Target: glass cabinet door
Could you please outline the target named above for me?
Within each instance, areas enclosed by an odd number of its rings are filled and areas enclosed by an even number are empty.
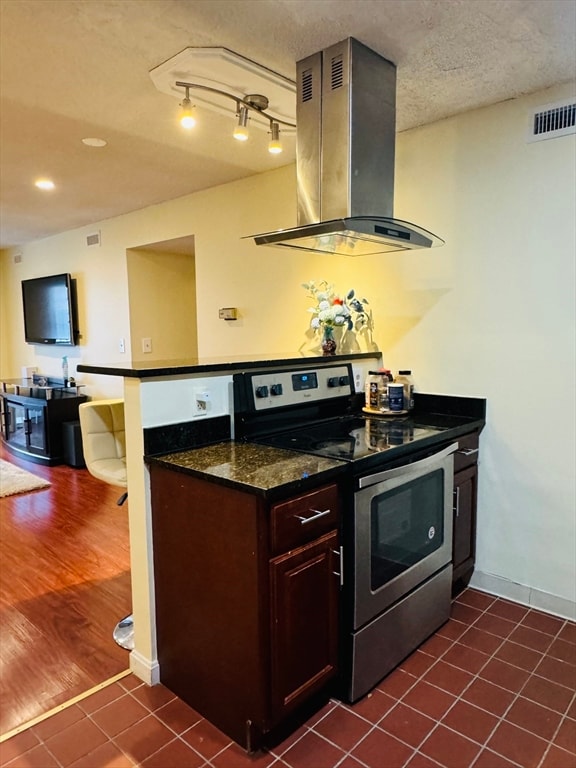
[[[9,401],[5,401],[5,432],[7,441],[16,447],[26,450],[27,446],[27,425],[26,410],[24,406]]]
[[[38,408],[28,407],[27,412],[28,451],[29,450],[35,453],[40,453],[44,454],[46,450],[45,408],[41,407]]]

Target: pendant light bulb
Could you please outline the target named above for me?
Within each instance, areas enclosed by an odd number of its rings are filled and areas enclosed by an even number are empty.
[[[183,128],[192,129],[196,124],[195,108],[192,104],[188,96],[188,88],[187,93],[181,104],[182,110],[180,118],[180,123]]]
[[[248,108],[244,106],[239,108],[238,115],[238,123],[235,127],[233,133],[234,138],[240,141],[246,141],[249,136],[247,125],[248,115]]]
[[[270,135],[271,137],[268,145],[268,149],[269,153],[274,154],[280,154],[283,150],[279,134],[279,124],[274,121],[270,121]]]

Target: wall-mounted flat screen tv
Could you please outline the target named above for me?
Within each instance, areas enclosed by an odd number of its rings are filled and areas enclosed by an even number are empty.
[[[22,288],[25,334],[25,342],[32,344],[46,344],[72,346],[77,344],[79,336],[77,314],[76,282],[68,273],[31,279],[22,281]]]

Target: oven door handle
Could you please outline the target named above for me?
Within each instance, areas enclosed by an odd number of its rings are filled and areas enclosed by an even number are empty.
[[[459,447],[458,443],[453,443],[442,450],[416,462],[406,464],[377,474],[359,478],[359,488],[363,488],[400,476],[405,475],[408,469],[412,472],[416,472],[422,469],[424,470],[429,466],[433,465],[457,451]]]

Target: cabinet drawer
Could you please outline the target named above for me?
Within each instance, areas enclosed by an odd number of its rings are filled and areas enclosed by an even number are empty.
[[[338,487],[333,484],[278,504],[272,507],[270,525],[272,555],[279,554],[316,538],[328,531],[337,527],[339,515]]]
[[[479,432],[474,432],[458,438],[458,443],[459,447],[454,456],[454,471],[455,473],[478,462],[479,436]]]

